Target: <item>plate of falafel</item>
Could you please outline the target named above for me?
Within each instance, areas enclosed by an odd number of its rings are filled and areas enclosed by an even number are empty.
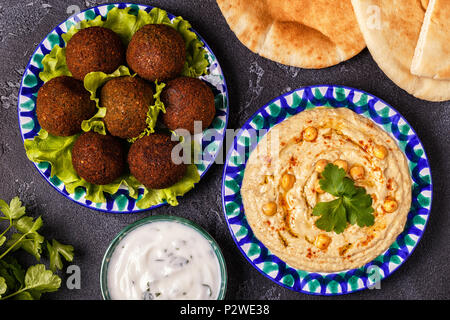
[[[46,180],[59,192],[68,198],[84,206],[101,211],[116,213],[130,213],[148,210],[167,204],[178,205],[178,199],[194,188],[213,163],[222,146],[228,119],[228,93],[223,73],[214,53],[188,21],[155,7],[124,3],[93,7],[71,17],[56,27],[37,47],[24,73],[18,99],[19,124],[27,156]]]

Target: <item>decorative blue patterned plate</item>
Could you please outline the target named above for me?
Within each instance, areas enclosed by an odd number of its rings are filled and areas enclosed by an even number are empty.
[[[223,175],[222,190],[222,197],[224,212],[229,229],[234,240],[241,252],[252,265],[265,276],[282,286],[298,292],[320,295],[336,295],[350,293],[380,284],[375,280],[382,280],[399,268],[412,253],[422,236],[430,213],[432,197],[432,182],[430,169],[424,149],[414,130],[396,110],[375,96],[353,88],[323,85],[301,88],[278,97],[257,111],[244,125],[236,137],[228,153]],[[321,106],[340,108],[344,107],[370,119],[393,137],[407,158],[412,179],[412,202],[405,228],[388,250],[369,263],[360,268],[332,273],[314,273],[292,268],[268,250],[254,235],[246,219],[240,192],[246,162],[251,152],[258,144],[251,139],[248,130],[269,129],[291,116],[308,109]]]
[[[27,66],[23,76],[19,93],[18,106],[19,125],[23,139],[33,139],[38,133],[40,129],[36,114],[36,103],[37,93],[43,82],[39,77],[39,73],[43,70],[42,61],[43,57],[49,53],[55,45],[60,45],[62,48],[65,44],[62,35],[78,22],[84,20],[93,20],[99,15],[105,17],[110,10],[115,7],[121,9],[132,7],[134,11],[143,10],[150,12],[153,6],[125,3],[102,5],[85,10],[71,17],[56,27],[38,46]],[[202,156],[201,161],[197,166],[200,177],[204,175],[214,162],[222,146],[228,119],[228,91],[222,70],[213,52],[204,40],[196,31],[192,30],[204,44],[210,64],[208,69],[209,74],[200,78],[212,88],[215,95],[216,115],[208,132],[202,139]],[[66,197],[83,206],[101,211],[113,213],[131,213],[150,210],[165,204],[165,202],[146,209],[139,209],[136,205],[137,200],[130,197],[127,188],[123,186],[113,195],[105,194],[107,200],[106,203],[94,203],[84,198],[85,192],[78,192],[70,195],[66,190],[64,184],[56,177],[50,177],[51,167],[48,162],[34,163],[39,172],[55,189]],[[139,190],[139,198],[145,192],[142,186]],[[173,14],[167,13],[171,20],[175,18]]]

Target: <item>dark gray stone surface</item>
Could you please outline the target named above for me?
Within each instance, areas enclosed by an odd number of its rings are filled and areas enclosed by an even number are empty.
[[[262,275],[249,264],[236,247],[229,233],[223,214],[221,202],[221,180],[223,165],[214,165],[195,189],[182,198],[178,207],[162,207],[150,212],[132,215],[117,215],[101,213],[81,207],[57,193],[39,174],[33,165],[26,157],[19,131],[16,104],[21,77],[31,55],[38,44],[54,27],[68,17],[67,8],[71,5],[78,5],[82,10],[108,1],[0,0],[0,199],[9,200],[18,194],[33,215],[42,215],[45,222],[43,234],[74,246],[76,250],[75,263],[82,269],[81,290],[67,290],[64,280],[61,290],[45,296],[50,299],[101,299],[99,275],[101,261],[108,244],[123,227],[148,215],[165,214],[177,215],[193,220],[206,229],[217,240],[225,255],[229,273],[227,299],[331,299],[293,292],[276,284]],[[146,1],[141,0],[143,4],[158,6],[189,20],[193,26],[207,41],[217,56],[225,73],[230,95],[230,111],[229,128],[238,128],[260,107],[282,93],[305,85],[324,84],[340,84],[362,89],[383,99],[400,111],[417,132],[425,147],[431,165],[434,184],[433,208],[425,234],[412,255],[404,265],[381,284],[381,290],[367,290],[333,299],[450,299],[450,242],[450,175],[449,154],[450,102],[434,103],[419,100],[400,89],[383,74],[366,50],[347,62],[322,70],[306,70],[283,66],[252,53],[241,44],[227,25],[214,0],[181,1],[177,0]]]

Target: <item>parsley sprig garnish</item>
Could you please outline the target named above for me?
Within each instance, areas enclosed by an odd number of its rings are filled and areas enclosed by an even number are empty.
[[[322,216],[314,223],[318,228],[328,232],[333,231],[338,234],[343,232],[349,223],[353,225],[356,224],[360,227],[370,226],[374,224],[374,220],[371,196],[367,194],[364,188],[355,186],[354,181],[346,176],[346,171],[331,163],[327,165],[322,173],[322,177],[319,182],[321,189],[338,198],[328,202],[319,202],[313,209],[313,215],[318,216]]]
[[[4,200],[0,200],[0,228],[7,222],[8,226],[0,231],[0,300],[8,299],[29,300],[34,300],[39,299],[43,293],[57,291],[61,284],[61,278],[55,273],[63,268],[62,257],[67,261],[73,261],[74,249],[71,245],[64,245],[53,239],[51,242],[47,240],[38,232],[43,225],[43,221],[41,217],[36,218],[26,215],[26,209],[18,197],[14,197],[8,205]],[[43,263],[32,265],[27,268],[19,262],[14,255],[16,250],[21,250],[27,252],[35,257],[39,262],[43,254],[49,258],[49,270]]]

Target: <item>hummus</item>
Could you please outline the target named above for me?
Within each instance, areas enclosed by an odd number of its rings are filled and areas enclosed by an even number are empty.
[[[292,267],[313,272],[333,272],[361,267],[383,253],[395,240],[404,228],[411,205],[411,191],[412,183],[406,158],[392,137],[370,120],[357,114],[347,108],[316,108],[295,115],[272,128],[260,141],[249,157],[246,167],[241,190],[245,213],[249,224],[255,235],[270,251]],[[357,186],[363,187],[372,198],[374,225],[364,227],[348,224],[343,233],[327,232],[316,227],[315,221],[321,217],[311,214],[317,203],[330,201],[336,198],[321,189],[318,182],[321,178],[321,172],[327,163],[333,163],[346,170]]]

